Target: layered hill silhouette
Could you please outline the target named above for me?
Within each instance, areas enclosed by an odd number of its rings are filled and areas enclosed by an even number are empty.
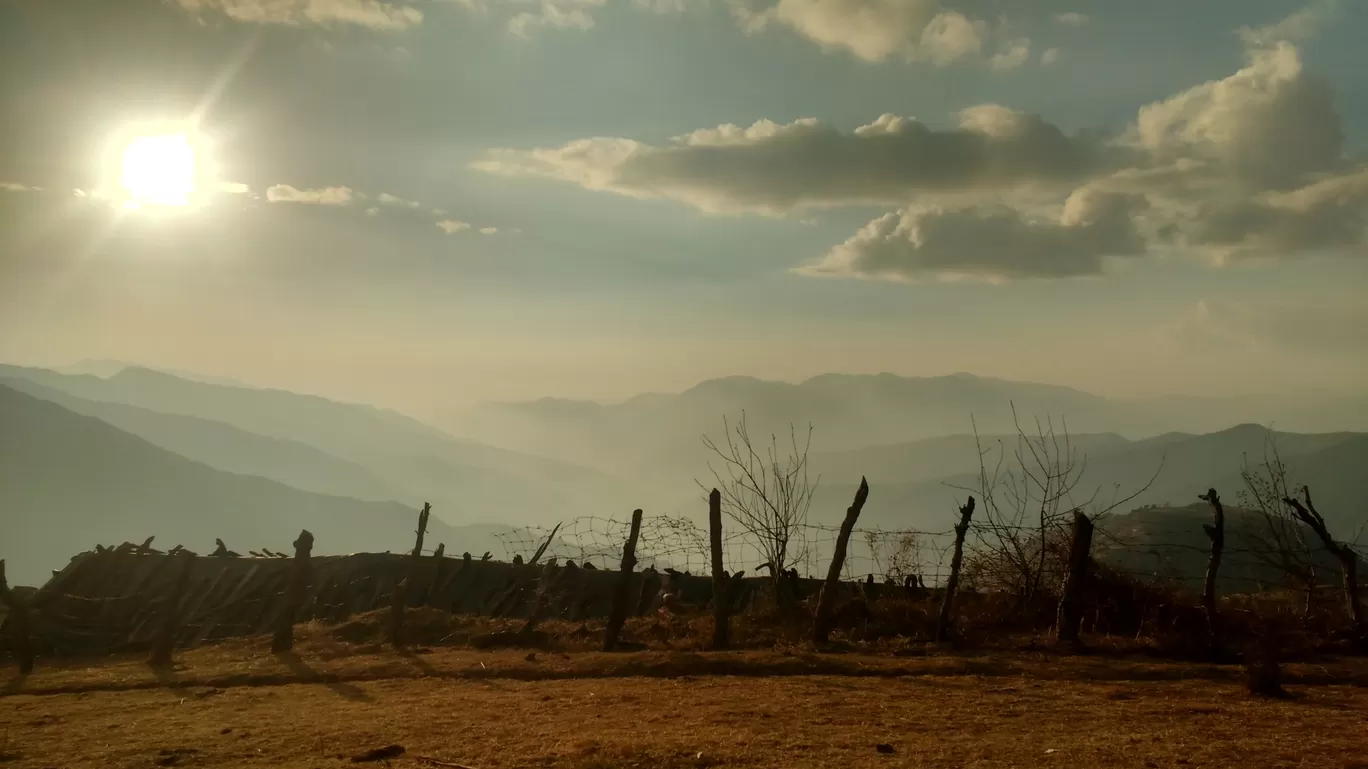
[[[1176,581],[1195,592],[1200,592],[1208,563],[1210,542],[1198,524],[1212,520],[1211,508],[1205,503],[1200,502],[1189,506],[1144,508],[1110,518],[1101,525],[1105,535],[1096,539],[1094,553],[1112,568],[1134,577],[1151,577]],[[1217,585],[1219,594],[1256,592],[1267,589],[1289,586],[1287,575],[1279,565],[1279,547],[1269,535],[1269,523],[1261,513],[1227,506],[1225,510],[1225,542]],[[1322,584],[1333,589],[1340,583],[1340,565],[1310,529],[1300,524],[1286,524],[1285,533],[1299,530],[1306,549],[1295,546],[1296,559],[1315,568]]]
[[[62,406],[76,413],[97,418],[162,448],[217,469],[239,474],[261,476],[302,490],[374,501],[399,501],[408,497],[401,488],[378,477],[368,469],[300,442],[258,435],[225,423],[196,417],[162,413],[134,406],[83,399],[24,379],[0,379],[0,384]]]
[[[1368,435],[1361,433],[1302,434],[1279,432],[1257,425],[1243,425],[1204,435],[1168,434],[1135,442],[1108,435],[1071,436],[1070,442],[1078,469],[1076,489],[1070,501],[1086,510],[1103,509],[1130,498],[1114,512],[1123,513],[1143,506],[1188,507],[1198,495],[1215,486],[1233,505],[1246,488],[1240,472],[1247,466],[1257,471],[1274,449],[1286,467],[1290,484],[1312,486],[1324,517],[1347,539],[1367,521],[1368,477],[1351,469],[1368,463]],[[826,470],[814,500],[814,511],[843,510],[859,482],[858,467],[865,466],[874,489],[861,520],[888,527],[948,529],[966,494],[979,488],[978,450],[973,436],[953,436],[904,445],[813,456],[814,473]],[[1018,438],[1014,436],[980,436],[988,473],[995,471],[1001,458],[1004,471],[1017,464]],[[922,474],[920,468],[929,467],[937,474]],[[958,471],[943,472],[958,463]]]
[[[1109,399],[1064,386],[1009,381],[963,374],[938,377],[824,374],[796,384],[738,376],[707,381],[678,394],[645,394],[614,404],[554,399],[481,405],[453,420],[452,430],[478,440],[627,473],[649,473],[658,467],[696,467],[707,457],[700,436],[721,437],[723,416],[735,421],[744,412],[753,434],[763,439],[776,432],[786,439],[791,424],[801,432],[814,425],[814,452],[839,452],[970,433],[975,425],[985,435],[1014,433],[1018,422],[1029,432],[1038,418],[1065,422],[1073,434],[1110,433],[1136,440],[1169,432],[1209,433],[1242,423],[1271,424],[1288,431],[1368,430],[1368,397],[1250,397],[1208,398],[1179,396],[1134,400]]]
[[[80,550],[156,535],[156,545],[164,548],[179,544],[202,553],[210,552],[217,536],[238,552],[262,548],[286,551],[302,527],[316,535],[316,553],[404,551],[412,548],[416,503],[371,502],[301,491],[264,478],[223,472],[165,450],[94,417],[80,415],[57,404],[0,385],[0,510],[4,511],[0,556],[5,559],[13,583],[38,583]],[[428,542],[481,552],[492,545],[491,533],[479,530],[459,531],[433,518]]]
[[[301,489],[364,499],[418,498],[430,501],[444,520],[455,523],[502,522],[541,523],[627,504],[619,495],[620,485],[600,471],[456,438],[395,412],[284,391],[230,386],[189,380],[145,368],[125,368],[108,378],[13,366],[0,366],[0,380],[9,380],[21,389],[105,420],[165,448],[223,470],[261,475]]]

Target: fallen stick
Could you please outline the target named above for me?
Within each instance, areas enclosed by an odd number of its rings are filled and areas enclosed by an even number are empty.
[[[421,762],[443,767],[447,767],[451,769],[474,769],[466,765],[442,760],[427,756],[416,755],[412,757]]]

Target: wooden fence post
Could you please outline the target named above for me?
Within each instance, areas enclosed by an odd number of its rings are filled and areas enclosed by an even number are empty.
[[[293,544],[295,548],[295,555],[291,564],[285,596],[285,604],[278,618],[272,644],[272,652],[279,653],[290,651],[293,645],[293,627],[298,615],[304,592],[309,582],[311,549],[314,543],[314,537],[308,530],[303,530]]]
[[[8,607],[8,613],[3,625],[9,629],[9,646],[17,661],[20,674],[25,676],[33,673],[35,662],[35,654],[32,641],[32,623],[29,606],[26,600],[12,592],[8,587],[5,571],[5,561],[0,558],[0,601]]]
[[[956,536],[949,575],[946,582],[935,633],[935,641],[941,643],[949,640],[954,619],[953,610],[963,559],[963,546],[976,504],[973,496],[969,496],[965,505],[959,507],[960,521],[954,527]]]
[[[174,648],[181,621],[180,608],[197,557],[192,553],[183,552],[178,557],[181,562],[181,568],[170,593],[161,609],[161,621],[153,641],[149,662],[153,668],[168,668],[172,665]]]
[[[1216,587],[1217,575],[1222,559],[1224,544],[1224,512],[1223,505],[1216,490],[1212,488],[1204,495],[1199,495],[1200,499],[1207,501],[1212,506],[1214,513],[1214,524],[1203,524],[1203,529],[1211,543],[1209,561],[1205,575],[1201,601],[1207,620],[1209,637],[1213,644],[1218,643],[1220,635],[1217,610]]]
[[[729,580],[724,569],[721,502],[720,490],[714,488],[709,495],[709,521],[711,560],[713,582],[714,628],[712,644],[713,649],[726,649],[729,644],[729,625],[730,601]]]
[[[609,619],[605,627],[604,642],[604,651],[612,651],[616,647],[619,635],[626,619],[627,607],[633,570],[637,562],[635,552],[639,536],[643,512],[640,508],[633,512],[629,536],[624,546],[619,578],[613,596]]]
[[[396,650],[403,647],[402,627],[409,583],[418,573],[421,565],[423,543],[431,508],[430,503],[425,503],[419,515],[415,546],[405,573],[400,576],[394,587],[389,641]]]
[[[1056,635],[1058,642],[1077,645],[1080,640],[1080,629],[1082,617],[1082,592],[1087,579],[1094,524],[1083,512],[1075,511],[1068,566],[1058,609]]]
[[[538,577],[537,586],[532,605],[527,618],[519,633],[525,636],[530,636],[534,632],[544,613],[550,596],[556,591],[562,581],[572,570],[568,567],[557,567],[548,562],[542,568]]]
[[[813,627],[813,642],[819,645],[827,643],[831,628],[831,615],[839,585],[840,574],[843,569],[851,534],[869,494],[869,485],[863,476],[852,504],[848,509],[839,531],[832,560],[818,598]]]
[[[533,565],[537,563],[544,554],[552,542],[562,524],[559,521],[553,528],[544,542],[539,547],[528,562],[528,565]]]

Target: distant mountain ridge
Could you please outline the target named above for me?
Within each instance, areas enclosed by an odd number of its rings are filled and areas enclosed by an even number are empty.
[[[285,551],[303,527],[316,534],[316,553],[403,551],[412,547],[416,506],[388,502],[370,502],[300,491],[264,478],[222,472],[160,448],[94,417],[80,415],[59,405],[0,385],[0,505],[6,521],[0,548],[14,583],[41,584],[50,569],[62,567],[69,557],[100,543],[108,545],[155,535],[157,547],[179,544],[206,554],[217,536],[240,553],[263,547]],[[435,519],[429,525],[429,541],[463,549],[484,544]]]
[[[297,441],[261,436],[224,423],[197,417],[163,413],[125,404],[88,400],[24,379],[0,378],[0,384],[62,406],[76,413],[97,418],[169,451],[224,471],[267,478],[301,490],[373,501],[402,501],[407,496],[401,488],[383,480],[366,468]]]
[[[981,434],[1011,434],[1018,423],[1030,433],[1037,419],[1052,420],[1057,429],[1066,425],[1074,435],[1111,433],[1133,440],[1175,432],[1200,435],[1243,423],[1272,424],[1285,431],[1310,432],[1368,428],[1368,397],[1327,399],[1269,397],[1109,399],[1064,386],[1004,380],[961,373],[938,377],[903,377],[886,373],[874,375],[823,374],[795,384],[739,376],[708,380],[677,394],[645,394],[612,404],[551,399],[482,404],[453,419],[449,427],[455,433],[497,445],[555,456],[625,473],[650,472],[652,467],[668,465],[696,466],[706,457],[701,445],[702,435],[720,437],[724,415],[734,422],[744,411],[754,436],[786,435],[791,424],[801,431],[814,425],[814,452],[836,452],[968,433],[975,424]]]
[[[140,415],[125,409],[117,419],[108,405],[98,410],[104,415],[172,450],[184,451],[221,469],[239,471],[255,469],[262,475],[316,491],[369,498],[389,498],[397,491],[409,498],[431,501],[446,521],[543,523],[590,512],[619,500],[617,483],[600,472],[566,462],[460,439],[397,412],[279,390],[243,388],[192,381],[144,368],[127,368],[108,378],[13,366],[0,366],[0,379],[22,380],[92,404],[112,404],[144,410]],[[263,468],[261,457],[245,457],[253,435],[276,444],[254,443],[270,456],[279,456],[290,445],[291,463]],[[344,478],[339,462],[363,469],[355,478]],[[172,417],[179,417],[174,442],[167,430]],[[307,460],[299,446],[316,450]],[[92,414],[96,406],[86,405],[77,409]],[[241,447],[235,457],[229,446]],[[231,435],[223,425],[240,431]]]
[[[178,369],[147,366],[116,360],[100,359],[98,360],[85,360],[65,366],[52,367],[51,370],[62,374],[81,375],[91,375],[107,379],[129,368],[144,368],[191,381],[244,388],[254,388],[254,386],[232,377],[207,375]]]
[[[1147,440],[1118,442],[1105,436],[1074,436],[1075,458],[1080,471],[1072,502],[1088,510],[1099,510],[1135,494],[1117,513],[1144,506],[1184,507],[1212,486],[1233,506],[1246,490],[1240,472],[1246,464],[1257,471],[1269,449],[1275,447],[1294,486],[1311,485],[1324,515],[1341,537],[1351,538],[1368,520],[1368,511],[1361,502],[1368,497],[1368,475],[1354,469],[1368,465],[1368,433],[1303,434],[1275,432],[1258,425],[1240,425],[1221,432],[1190,436],[1167,434]],[[865,466],[872,488],[861,522],[890,528],[947,529],[959,501],[979,485],[977,455],[971,435],[925,441],[883,456],[868,450],[813,457],[814,471],[838,470],[824,474],[813,504],[814,514],[834,516],[848,504]],[[1004,469],[1015,465],[1016,442],[983,439],[986,466],[991,476],[1005,450]],[[897,458],[918,454],[936,456],[935,473],[960,463],[959,471],[920,475],[912,465],[904,478],[897,477]]]

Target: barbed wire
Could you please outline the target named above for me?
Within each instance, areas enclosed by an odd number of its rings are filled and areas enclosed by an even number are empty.
[[[942,584],[949,575],[949,563],[955,534],[953,530],[888,529],[869,527],[853,530],[841,576],[848,581],[866,579],[901,584],[910,578],[928,586]],[[503,550],[503,560],[528,559],[545,543],[544,560],[573,561],[603,569],[617,569],[631,522],[617,518],[589,516],[564,521],[551,537],[554,528],[535,526],[517,528],[494,535]],[[636,551],[639,566],[702,575],[712,571],[708,530],[686,516],[650,516],[643,519]],[[1173,559],[1184,554],[1206,555],[1210,547],[1184,542],[1131,542],[1113,534],[1105,534],[1093,549],[1105,559],[1108,572],[1141,580],[1188,584],[1201,576],[1179,568]],[[796,527],[788,552],[796,554],[791,565],[803,577],[824,577],[839,535],[839,527],[809,524]],[[723,537],[723,560],[728,571],[763,575],[764,556],[753,535],[730,528]],[[966,550],[989,539],[1019,533],[1038,534],[1038,527],[980,523],[971,525]],[[1275,587],[1280,582],[1274,575],[1267,578],[1229,573],[1221,575],[1221,582]],[[1267,557],[1268,550],[1225,547],[1226,556]],[[1145,563],[1145,568],[1136,568],[1137,559]]]

